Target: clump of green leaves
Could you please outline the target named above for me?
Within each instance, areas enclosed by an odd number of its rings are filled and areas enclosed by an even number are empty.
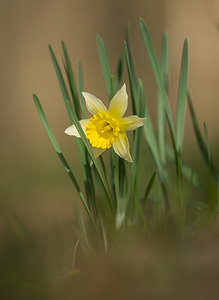
[[[67,78],[66,82],[51,46],[48,46],[70,122],[75,125],[82,139],[77,138],[77,144],[80,150],[84,187],[80,187],[77,179],[65,158],[50,126],[37,96],[33,95],[36,107],[48,135],[80,198],[85,210],[77,206],[76,213],[80,229],[80,233],[75,249],[80,245],[87,252],[92,250],[92,238],[104,245],[105,252],[109,247],[109,241],[112,241],[117,234],[121,236],[134,229],[146,235],[161,230],[166,234],[173,233],[175,237],[181,237],[188,234],[200,225],[209,220],[215,220],[218,210],[218,174],[211,156],[206,123],[204,126],[204,139],[199,126],[188,88],[188,43],[186,39],[183,47],[177,99],[176,125],[174,123],[168,97],[169,49],[167,33],[163,37],[160,62],[158,59],[149,33],[144,21],[140,18],[139,23],[144,45],[152,67],[158,88],[157,125],[152,123],[143,85],[136,72],[129,37],[127,36],[119,61],[116,75],[112,73],[104,42],[100,36],[97,37],[98,50],[109,100],[109,102],[121,86],[123,73],[126,66],[128,73],[133,114],[148,118],[144,128],[139,128],[134,132],[132,150],[133,163],[129,164],[111,151],[109,160],[103,155],[97,160],[93,153],[92,148],[79,123],[80,118],[87,118],[87,114],[82,93],[84,89],[83,82],[82,65],[78,63],[78,83],[76,81],[67,50],[64,42],[62,42],[64,70]],[[194,131],[200,152],[206,165],[207,180],[203,183],[198,173],[190,166],[184,163],[183,156],[183,149],[185,114],[187,101],[193,125]],[[194,199],[193,191],[199,191],[205,196],[200,199]],[[144,154],[146,150],[150,154],[145,158]],[[150,169],[147,167],[150,161]]]

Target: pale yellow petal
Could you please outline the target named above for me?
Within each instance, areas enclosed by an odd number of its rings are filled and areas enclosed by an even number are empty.
[[[76,129],[75,125],[72,125],[66,129],[65,132],[68,135],[73,136],[80,137],[80,136],[77,129]],[[83,119],[79,121],[82,128],[86,135],[86,130],[85,126],[89,123],[89,119]]]
[[[100,113],[107,112],[107,110],[105,106],[102,101],[95,96],[89,93],[85,92],[82,93],[85,99],[86,105],[88,110],[91,114],[96,115],[99,111]]]
[[[123,118],[119,120],[120,130],[123,131],[128,131],[137,129],[139,127],[143,126],[146,120],[146,118],[141,118],[135,115],[131,115],[131,116]]]
[[[114,140],[112,145],[114,150],[118,156],[119,155],[122,158],[128,161],[128,162],[132,162],[132,158],[130,154],[130,150],[129,142],[127,136],[125,132],[122,133],[121,132],[115,140]]]
[[[122,118],[127,109],[128,103],[128,96],[126,90],[126,85],[124,84],[122,88],[117,92],[113,98],[110,103],[109,110],[110,115],[117,119]]]

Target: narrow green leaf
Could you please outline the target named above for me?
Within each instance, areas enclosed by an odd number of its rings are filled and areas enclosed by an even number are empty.
[[[74,105],[75,110],[78,118],[80,119],[81,118],[80,114],[80,110],[79,99],[76,85],[74,73],[72,68],[68,53],[64,41],[62,41],[62,47],[64,55],[66,68],[66,73],[68,80],[71,92]]]
[[[79,92],[80,104],[82,112],[84,118],[88,118],[88,116],[85,108],[84,99],[82,93],[84,91],[83,82],[83,72],[81,63],[79,61],[78,66],[78,76],[79,88]]]
[[[144,209],[147,202],[147,199],[152,187],[156,176],[156,172],[154,172],[151,177],[148,183],[144,194],[143,203],[143,204]]]
[[[207,165],[208,166],[209,166],[213,177],[214,177],[217,182],[218,179],[218,174],[213,162],[211,158],[209,163],[209,160],[208,151],[206,147],[200,131],[198,123],[195,112],[193,106],[191,97],[189,93],[188,94],[188,101],[190,113],[192,118],[193,126],[195,134],[197,141],[198,144],[204,160]]]
[[[153,158],[157,167],[159,176],[162,183],[162,189],[165,195],[164,196],[167,200],[164,182],[165,180],[165,176],[164,171],[162,168],[161,162],[156,139],[153,127],[150,116],[145,99],[144,89],[142,84],[141,82],[140,86],[142,102],[146,103],[145,104],[145,115],[147,119],[147,120],[144,126],[144,133],[150,150]],[[131,54],[130,45],[128,46],[127,42],[125,42],[125,44],[126,58],[128,71],[131,90],[132,95],[132,99],[133,113],[136,114],[137,112],[138,101],[137,97],[138,93],[138,81],[135,70],[134,65]]]
[[[82,93],[83,91],[84,86],[83,81],[83,71],[81,62],[78,62],[78,75],[79,85],[79,89]]]
[[[130,29],[130,24],[129,22],[127,27],[126,34],[126,40],[124,44],[125,44],[125,51],[129,77],[131,76],[131,82],[130,86],[131,86],[132,97],[135,102],[135,106],[137,105],[138,93],[138,79],[134,64],[131,46]],[[136,107],[133,107],[133,113],[135,114],[137,109]]]
[[[143,129],[143,127],[141,127],[135,130],[132,151],[132,155],[133,161],[131,165],[131,170],[129,178],[128,191],[129,205],[128,203],[129,210],[129,214],[136,222],[137,214],[137,213],[139,209],[139,184],[141,176],[140,177],[141,165],[141,160],[140,151],[142,139]],[[139,78],[138,83],[138,100],[137,98],[138,108],[137,115],[140,117],[145,117],[145,100],[143,92],[143,87],[142,82]]]
[[[136,174],[139,168],[140,154],[141,143],[142,141],[143,127],[139,127],[135,132],[134,137],[132,154],[133,162],[131,166],[131,172],[129,188],[130,190],[130,197],[133,197],[134,191],[133,189],[135,185],[136,178]],[[138,83],[138,103],[139,103],[138,107],[138,111],[137,115],[140,117],[145,117],[145,101],[143,91],[143,87],[142,82],[139,78]]]
[[[211,159],[210,156],[210,148],[208,134],[207,126],[205,122],[204,123],[204,128],[205,140],[207,149],[208,159],[209,164]]]
[[[124,69],[125,61],[125,49],[123,49],[121,55],[119,59],[119,61],[117,69],[116,78],[117,86],[117,90],[118,90],[121,84],[121,81]]]
[[[164,165],[166,161],[165,154],[165,149],[166,145],[165,140],[165,112],[161,94],[159,91],[158,96],[158,142],[160,150],[161,160]],[[169,63],[169,44],[168,37],[166,33],[164,33],[162,42],[161,59],[161,70],[165,87],[167,93],[168,87],[168,83]]]
[[[150,60],[157,84],[161,93],[164,106],[169,123],[173,136],[174,136],[174,128],[168,99],[165,88],[164,80],[162,74],[156,54],[154,48],[150,35],[146,26],[143,19],[141,18],[140,17],[139,24],[140,22],[140,27],[142,34],[145,47],[148,54],[149,60]]]
[[[148,56],[151,63],[152,67],[158,87],[160,92],[167,118],[168,125],[171,139],[174,151],[177,177],[180,177],[181,171],[181,158],[180,154],[177,150],[176,146],[175,135],[172,117],[170,109],[169,102],[166,91],[164,81],[159,63],[157,58],[156,55],[150,35],[146,26],[143,19],[141,17],[139,21],[140,25],[140,28],[142,33],[143,39]]]
[[[133,114],[136,114],[137,109],[136,107],[138,88],[138,81],[134,66],[134,64],[132,58],[130,46],[126,41],[125,43],[124,42],[125,46],[126,59],[128,71],[130,86],[131,93],[132,107]]]
[[[177,109],[176,130],[176,144],[178,151],[182,151],[183,144],[184,128],[185,112],[187,95],[187,91],[188,73],[188,42],[189,41],[185,40],[183,50],[181,65],[178,94]]]
[[[69,166],[56,140],[52,130],[49,124],[42,107],[38,98],[36,95],[33,95],[33,97],[36,107],[37,110],[41,120],[45,128],[51,142],[54,148],[58,155],[58,156],[66,170],[73,184],[81,199],[90,218],[94,223],[93,218],[85,198],[74,175]]]
[[[71,115],[69,109],[68,102],[70,99],[65,83],[63,77],[61,70],[58,63],[55,55],[50,45],[49,46],[49,50],[52,61],[56,72],[57,77],[59,84],[63,97],[66,108],[71,124],[73,124],[73,118],[72,120]]]
[[[145,108],[145,115],[147,119],[145,124],[144,127],[144,134],[146,139],[153,158],[157,167],[159,175],[161,179],[161,181],[164,181],[164,175],[160,159],[160,155],[159,155],[157,143],[153,127],[150,116],[147,106],[147,102],[145,100],[144,89],[142,83],[140,86],[141,92],[141,96],[143,100],[144,98]]]
[[[107,90],[109,97],[111,93],[111,78],[112,74],[110,66],[109,61],[106,50],[103,40],[99,34],[97,37],[97,43],[100,60],[104,77]]]
[[[168,85],[169,67],[169,41],[168,36],[166,32],[164,32],[162,42],[161,59],[161,71],[163,76],[163,80],[166,92],[168,91]]]

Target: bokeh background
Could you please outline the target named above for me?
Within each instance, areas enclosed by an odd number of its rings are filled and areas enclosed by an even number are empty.
[[[157,53],[160,51],[162,34],[164,30],[168,31],[170,42],[170,100],[174,111],[176,107],[177,88],[181,56],[184,39],[189,38],[189,86],[200,123],[207,122],[212,150],[216,155],[218,150],[219,66],[219,2],[215,0],[95,0],[0,0],[0,64],[1,68],[0,87],[0,119],[1,127],[0,168],[1,172],[0,185],[0,232],[9,227],[16,227],[10,219],[14,213],[33,232],[44,234],[56,224],[62,224],[72,220],[73,212],[72,200],[75,196],[72,186],[50,143],[38,116],[31,95],[36,92],[40,99],[50,123],[63,150],[76,173],[80,175],[78,151],[75,146],[75,141],[65,135],[64,131],[69,125],[55,73],[49,55],[47,45],[51,44],[60,62],[61,60],[61,40],[65,40],[74,68],[80,60],[83,66],[85,89],[103,99],[107,97],[97,51],[96,37],[98,33],[103,37],[114,72],[123,46],[127,23],[131,22],[131,40],[137,70],[144,83],[147,99],[153,112],[156,95],[156,87],[151,68],[146,55],[138,23],[139,16],[143,17],[150,31]],[[187,118],[187,142],[190,147],[194,139],[189,118]]]

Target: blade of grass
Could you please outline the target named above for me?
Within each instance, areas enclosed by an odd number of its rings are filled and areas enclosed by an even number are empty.
[[[145,106],[145,114],[147,118],[147,120],[144,126],[144,134],[148,145],[157,168],[158,173],[161,185],[162,192],[164,197],[166,213],[167,212],[169,211],[169,202],[167,190],[166,185],[166,169],[162,166],[158,149],[157,143],[154,132],[149,113],[147,107],[146,103]],[[142,85],[142,94],[145,103],[144,89]]]
[[[130,85],[131,95],[132,104],[132,108],[133,114],[136,114],[136,104],[137,100],[136,100],[138,88],[137,77],[135,70],[134,65],[132,58],[130,46],[127,42],[124,43],[125,47],[126,59],[128,72]]]
[[[144,194],[143,203],[143,207],[145,210],[146,202],[147,204],[147,199],[152,187],[156,176],[156,172],[154,172],[151,177],[148,183]]]
[[[100,35],[97,35],[97,43],[100,60],[104,77],[107,90],[108,95],[110,96],[111,92],[111,78],[112,74],[110,66],[109,61],[106,50],[103,40]]]
[[[136,194],[135,188],[136,186],[136,182],[138,175],[137,175],[140,170],[139,166],[140,156],[140,150],[142,138],[143,131],[143,127],[139,127],[135,132],[134,137],[132,154],[133,162],[131,166],[130,183],[128,187],[128,193],[129,201],[131,201],[132,198],[133,200],[133,195]],[[144,98],[142,92],[142,83],[140,79],[138,81],[138,114],[136,114],[140,117],[145,117],[145,103]],[[133,204],[129,203],[129,208]],[[134,209],[131,207],[130,210]]]
[[[87,119],[88,117],[88,115],[87,115],[84,103],[84,99],[82,93],[84,91],[83,84],[83,72],[81,63],[79,61],[78,66],[78,74],[79,90],[79,94],[80,104],[83,116],[83,117]]]
[[[139,21],[139,22],[145,47],[148,54],[149,60],[150,60],[157,84],[161,93],[164,106],[166,113],[172,132],[174,133],[174,128],[171,114],[170,109],[168,98],[166,93],[165,86],[162,74],[156,54],[151,40],[150,35],[146,26],[143,19],[141,17]]]
[[[148,118],[144,127],[144,131],[146,135],[146,138],[157,166],[161,171],[161,167],[159,159],[159,155],[157,147],[156,140],[152,125],[150,118],[149,111],[148,111],[145,99],[144,90],[143,86],[141,81],[138,82],[138,81],[135,70],[134,65],[131,54],[131,52],[130,48],[126,42],[125,41],[125,46],[127,65],[129,76],[130,85],[132,94],[133,104],[132,103],[133,109],[133,113],[136,114],[137,112],[136,103],[138,103],[138,100],[134,100],[138,95],[138,85],[139,83],[139,87],[141,96],[141,101],[145,103],[145,108],[144,106],[145,112],[145,116]]]
[[[162,181],[164,181],[164,176],[162,167],[159,154],[158,149],[157,143],[153,127],[147,105],[146,101],[145,104],[145,115],[147,118],[147,120],[144,126],[144,131],[145,137],[146,139],[153,158],[157,167],[158,171]],[[144,100],[145,101],[145,100],[144,89],[142,85],[141,86],[141,93]]]
[[[211,161],[210,152],[210,148],[208,134],[207,126],[205,122],[204,123],[204,127],[205,141],[207,149],[208,158],[209,168],[210,166],[210,159]]]
[[[156,140],[155,135],[151,121],[150,116],[145,99],[144,90],[142,83],[141,81],[140,83],[141,95],[142,100],[145,104],[145,116],[148,118],[144,127],[144,133],[151,152],[156,165],[157,166],[159,175],[162,182],[164,182],[164,174],[163,172],[159,154]],[[131,90],[132,95],[132,99],[133,113],[136,114],[137,107],[138,103],[137,97],[138,91],[138,81],[131,53],[131,49],[129,43],[125,42],[125,46],[127,65],[128,71]]]
[[[81,118],[80,114],[80,110],[79,99],[76,85],[74,73],[72,68],[68,53],[64,41],[61,42],[64,55],[66,68],[66,72],[70,88],[74,105],[74,106],[76,113],[76,114],[79,119]]]
[[[207,149],[201,134],[198,123],[197,119],[193,106],[191,97],[189,93],[187,94],[188,98],[189,110],[192,118],[193,126],[196,138],[198,144],[202,155],[205,162],[210,168],[212,176],[214,177],[217,182],[218,180],[218,174],[213,162],[211,158],[209,162],[209,158],[208,151]]]
[[[123,49],[121,55],[119,59],[119,61],[116,74],[116,81],[117,87],[116,85],[117,90],[118,90],[121,84],[121,81],[124,69],[125,61],[125,49]]]
[[[185,113],[187,94],[188,74],[188,42],[189,41],[185,40],[183,48],[182,58],[181,65],[180,75],[179,84],[178,95],[177,108],[176,129],[176,145],[178,150],[182,152],[183,143],[184,129]]]
[[[37,110],[41,120],[45,128],[51,142],[54,148],[58,155],[58,156],[66,170],[78,194],[81,199],[88,214],[93,223],[94,223],[94,221],[92,215],[85,198],[74,175],[69,166],[56,140],[52,130],[49,124],[42,107],[38,98],[36,95],[33,95],[33,97],[35,104]]]
[[[163,103],[160,92],[159,91],[158,100],[158,142],[160,150],[161,160],[161,161],[164,165],[166,163],[165,150],[165,145],[166,147],[165,140],[165,112]],[[161,59],[161,70],[165,87],[167,93],[168,87],[168,83],[169,63],[169,46],[168,37],[166,33],[164,33],[162,42]]]
[[[175,135],[172,117],[170,109],[169,102],[165,88],[164,82],[161,70],[159,64],[153,45],[149,32],[142,18],[140,18],[139,22],[145,47],[150,61],[152,66],[152,67],[159,90],[161,94],[161,99],[162,99],[167,118],[168,125],[171,139],[174,151],[177,176],[180,182],[181,174],[181,158],[180,153],[178,153],[176,146]]]
[[[50,45],[48,46],[51,58],[56,72],[57,77],[59,84],[66,108],[71,124],[73,124],[73,119],[72,121],[71,115],[69,109],[68,103],[67,103],[70,99],[65,83],[63,77],[62,73],[60,68],[53,50],[52,51],[52,47]]]

